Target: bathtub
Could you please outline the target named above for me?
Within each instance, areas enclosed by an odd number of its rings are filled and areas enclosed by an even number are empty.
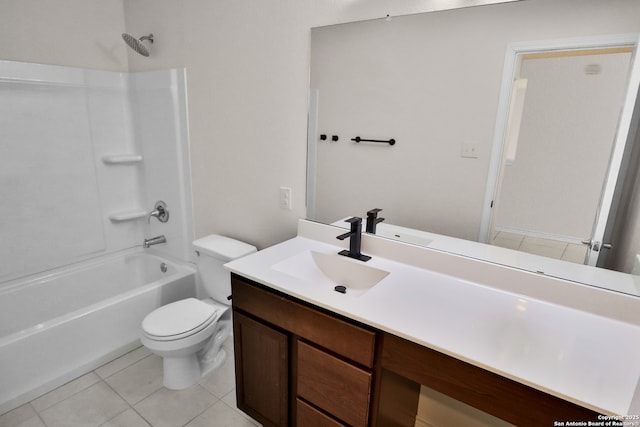
[[[114,255],[110,255],[51,271],[41,275],[4,283],[0,289],[0,410],[1,414],[65,383],[138,346],[141,321],[145,315],[160,306],[179,299],[195,296],[195,267],[191,264],[168,260],[141,249],[131,249]]]

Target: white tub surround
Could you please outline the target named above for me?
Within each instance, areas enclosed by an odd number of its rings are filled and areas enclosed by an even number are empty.
[[[139,328],[142,318],[160,305],[196,294],[194,266],[179,267],[168,259],[189,260],[193,235],[186,106],[186,79],[184,70],[166,70],[131,74],[0,60],[0,307],[0,414],[98,366],[139,343]],[[158,200],[165,201],[172,217],[166,224],[147,217]],[[142,251],[143,239],[164,235],[167,243]],[[168,266],[167,274],[160,271],[162,261]],[[142,256],[143,252],[164,257]]]
[[[334,291],[335,282],[302,280],[292,269],[282,268],[282,264],[310,250],[334,255],[349,244],[335,239],[345,231],[336,227],[300,220],[297,237],[226,265],[228,270],[295,297],[511,379],[549,394],[605,414],[638,414],[640,409],[640,299],[630,296],[502,266],[364,234],[362,238],[362,252],[373,257],[366,265],[389,272],[378,284],[362,293],[342,294]]]
[[[167,245],[156,249],[176,258],[188,259],[193,235],[186,107],[186,79],[184,70],[167,70],[137,73],[124,73],[0,60],[0,192],[3,201],[0,205],[0,257],[3,261],[0,271],[0,289],[7,281],[140,245],[144,238],[162,234],[167,235]],[[166,201],[172,220],[163,225],[155,220],[147,224],[146,217],[158,200]]]
[[[195,295],[195,269],[192,264],[169,260],[138,249],[135,249],[51,271],[48,275],[9,282],[0,293],[0,414],[20,405],[140,345],[140,323],[147,314],[161,305]]]

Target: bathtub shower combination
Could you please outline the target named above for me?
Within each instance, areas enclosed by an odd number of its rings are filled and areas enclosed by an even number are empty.
[[[173,262],[137,249],[62,268],[41,277],[17,281],[0,293],[0,401],[6,403],[14,401],[27,401],[84,373],[140,345],[140,325],[144,316],[161,305],[195,295],[194,268],[191,264]],[[0,405],[0,413],[4,412]]]
[[[124,73],[4,61],[0,63],[0,250],[0,415],[140,345],[141,320],[158,306],[196,295],[195,266],[191,260],[192,227],[184,70]],[[161,199],[171,211],[170,221],[164,223],[148,215]],[[166,235],[166,242],[143,249],[144,239]]]

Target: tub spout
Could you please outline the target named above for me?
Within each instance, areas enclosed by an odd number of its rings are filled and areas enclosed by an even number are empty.
[[[164,235],[160,235],[149,239],[145,239],[143,245],[144,248],[149,248],[150,246],[162,243],[166,243],[166,238]]]

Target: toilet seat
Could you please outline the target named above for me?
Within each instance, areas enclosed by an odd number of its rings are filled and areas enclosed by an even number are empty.
[[[163,306],[155,310],[146,316],[142,323],[142,328],[146,337],[152,340],[159,341],[173,341],[183,339],[199,332],[206,328],[218,319],[222,313],[213,305],[204,302],[194,298],[188,298],[183,300],[177,301]]]

